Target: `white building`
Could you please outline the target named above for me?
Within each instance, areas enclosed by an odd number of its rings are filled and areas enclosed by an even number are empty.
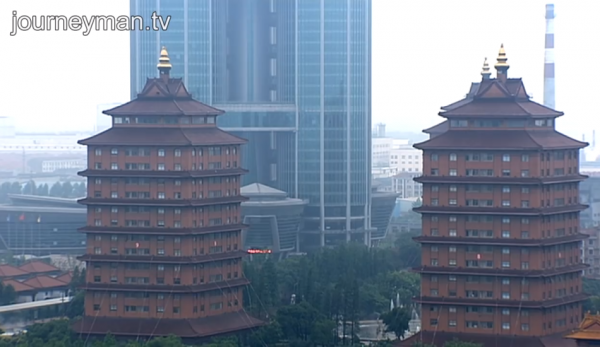
[[[79,169],[84,170],[87,166],[87,159],[74,158],[72,159],[64,159],[46,160],[42,161],[42,173],[51,173],[57,170],[68,169]]]
[[[422,160],[422,151],[414,148],[410,145],[406,144],[406,145],[395,146],[390,152],[390,167],[393,168],[396,173],[409,172],[421,172],[423,163]]]
[[[390,138],[382,137],[372,137],[372,167],[377,168],[390,167],[390,160],[391,152],[393,145],[394,139]]]
[[[421,198],[423,194],[423,189],[421,184],[413,180],[416,177],[421,176],[421,172],[402,172],[392,177],[392,189],[395,193],[399,194],[398,199],[412,199]]]

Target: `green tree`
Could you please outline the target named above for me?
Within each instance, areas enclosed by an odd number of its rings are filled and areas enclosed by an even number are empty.
[[[13,182],[10,187],[9,192],[9,194],[22,194],[22,188],[20,183],[18,182]]]
[[[62,183],[62,189],[61,196],[59,197],[66,198],[71,198],[73,195],[73,186],[69,181]]]
[[[85,183],[81,182],[79,183],[77,183],[74,185],[73,194],[74,197],[79,198],[86,196],[87,190],[86,192],[86,187]]]
[[[5,182],[0,185],[0,203],[4,203],[8,202],[8,194],[10,193],[11,183],[7,182]]]
[[[410,308],[406,307],[397,307],[381,316],[382,321],[386,326],[386,332],[393,332],[398,339],[402,339],[405,333],[408,329],[408,324],[411,318],[411,313]]]
[[[420,244],[414,241],[414,237],[420,236],[420,232],[404,232],[399,234],[395,242],[396,249],[399,255],[400,267],[405,268],[417,267],[421,265],[421,248]]]
[[[6,285],[0,282],[0,305],[3,305],[12,304],[16,302],[16,298],[17,296],[15,290],[12,285]]]
[[[48,196],[49,194],[49,188],[47,184],[39,184],[36,190],[36,194],[40,196]]]
[[[22,190],[23,194],[32,195],[36,195],[36,189],[37,187],[34,181],[33,180],[29,180],[25,185]]]
[[[251,347],[276,346],[284,337],[284,334],[277,320],[258,329],[251,333],[248,344]]]
[[[50,189],[49,194],[49,196],[54,197],[60,197],[63,195],[63,191],[62,184],[59,182],[55,182]]]

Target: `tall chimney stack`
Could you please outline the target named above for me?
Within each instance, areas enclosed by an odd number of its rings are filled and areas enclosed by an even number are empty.
[[[555,110],[555,71],[554,48],[554,20],[555,16],[554,9],[554,4],[547,4],[545,17],[546,21],[545,43],[544,86],[544,105]]]

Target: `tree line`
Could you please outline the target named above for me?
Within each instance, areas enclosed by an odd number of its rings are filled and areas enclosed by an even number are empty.
[[[8,196],[10,194],[19,194],[43,196],[62,198],[78,198],[86,195],[86,185],[82,182],[77,182],[73,183],[69,182],[57,182],[50,186],[47,184],[37,184],[32,180],[24,184],[17,182],[5,182],[0,185],[0,203],[6,203],[10,200]]]

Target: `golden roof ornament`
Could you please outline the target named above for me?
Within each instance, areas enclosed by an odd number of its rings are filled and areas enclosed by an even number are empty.
[[[163,46],[160,53],[159,63],[157,64],[157,68],[162,72],[167,72],[172,68],[166,47]]]
[[[507,59],[505,50],[503,45],[502,43],[497,58],[497,62],[494,66],[496,69],[501,68],[508,68],[509,66],[509,64],[507,62],[508,59]]]
[[[491,73],[489,65],[486,57],[484,60],[483,66],[482,69],[481,74],[484,79],[489,79],[489,78],[491,75]]]

